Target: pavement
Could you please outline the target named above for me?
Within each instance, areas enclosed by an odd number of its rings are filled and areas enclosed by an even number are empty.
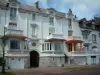
[[[16,69],[10,70],[7,71],[12,71],[16,72],[17,75],[100,75],[100,65],[95,65],[98,67],[94,68],[93,68],[85,70],[76,70],[78,71],[65,70],[64,68],[70,67],[74,67],[73,66],[61,67],[42,67],[36,68],[22,69],[18,69],[14,70]],[[81,67],[79,66],[78,66],[77,67]],[[77,66],[74,66],[75,67]]]

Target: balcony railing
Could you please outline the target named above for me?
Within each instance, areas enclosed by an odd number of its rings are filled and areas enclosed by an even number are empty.
[[[57,38],[62,39],[63,37],[63,35],[61,34],[51,34],[46,38],[48,39],[53,38]]]
[[[100,55],[100,51],[97,52],[93,51],[75,51],[73,52],[69,52],[67,53],[69,57],[70,56],[83,56],[96,55]]]
[[[62,51],[58,51],[50,50],[44,50],[46,51],[42,51],[42,53],[51,54],[63,54],[63,52]]]
[[[8,28],[6,34],[14,34],[23,35],[23,31],[21,30],[9,29]]]
[[[28,54],[29,52],[29,50],[25,50],[17,49],[10,49],[12,50],[8,50],[7,53],[10,54]]]

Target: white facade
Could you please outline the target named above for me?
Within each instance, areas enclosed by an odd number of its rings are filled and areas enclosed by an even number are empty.
[[[15,68],[17,69],[22,68],[42,66],[61,66],[66,65],[68,64],[73,64],[73,61],[76,64],[82,65],[87,63],[88,64],[92,64],[91,56],[97,56],[96,60],[96,64],[100,63],[100,55],[98,52],[100,48],[99,47],[100,43],[99,45],[100,36],[99,38],[98,35],[99,31],[92,30],[88,37],[89,40],[88,41],[91,42],[91,36],[92,34],[96,34],[97,36],[97,43],[91,43],[89,47],[89,51],[85,52],[77,52],[77,50],[68,52],[68,49],[66,43],[66,38],[68,38],[71,33],[70,34],[67,32],[71,31],[72,33],[71,37],[72,36],[75,36],[74,40],[78,40],[85,41],[80,45],[76,45],[77,47],[82,46],[83,48],[83,43],[88,42],[86,41],[88,40],[84,40],[82,34],[81,30],[82,30],[79,26],[79,24],[77,20],[70,9],[69,9],[68,13],[65,13],[59,12],[52,8],[46,9],[38,8],[38,4],[36,3],[33,8],[33,6],[24,5],[19,3],[15,0],[14,2],[10,2],[10,3],[9,7],[5,8],[5,7],[1,5],[0,8],[0,36],[2,37],[4,34],[4,27],[6,26],[7,29],[6,34],[5,32],[7,38],[6,43],[5,50],[6,62],[6,66],[10,67],[11,69]],[[37,59],[31,59],[31,52],[34,51],[38,53],[36,56],[36,58],[38,54],[39,59],[38,57]],[[93,53],[93,55],[91,55],[92,46],[96,46],[95,51],[97,51],[97,53]],[[0,56],[2,57],[2,42],[0,45],[0,52],[1,52]],[[69,23],[69,19],[71,20],[70,25]],[[37,62],[35,64],[31,64],[35,62],[33,61]],[[11,8],[13,13],[10,12]],[[65,55],[66,57],[67,55],[67,61],[66,59]],[[72,63],[71,63],[71,59],[72,61]],[[90,51],[90,56],[89,54]],[[73,60],[74,59],[75,57],[75,60]],[[79,61],[82,60],[81,62]],[[34,56],[32,57],[34,58]],[[94,58],[93,60],[95,60]],[[14,15],[15,14],[17,15]],[[12,15],[14,16],[11,16]],[[14,19],[11,19],[12,18]],[[78,61],[80,62],[77,62]],[[36,64],[37,63],[39,64]]]

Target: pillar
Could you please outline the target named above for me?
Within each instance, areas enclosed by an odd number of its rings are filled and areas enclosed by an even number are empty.
[[[80,43],[80,50],[82,50],[82,43]]]
[[[75,46],[74,48],[74,43],[72,43],[72,52],[76,51],[74,50]]]

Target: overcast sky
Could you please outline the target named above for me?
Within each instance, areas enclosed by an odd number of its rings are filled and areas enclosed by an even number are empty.
[[[100,0],[17,0],[20,2],[24,4],[30,5],[34,5],[35,2],[38,1],[40,2],[40,7],[46,8],[50,8],[50,7],[54,8],[59,11],[62,12],[67,13],[69,8],[71,8],[73,13],[73,14],[77,15],[78,18],[81,19],[79,18],[84,18],[84,17],[88,19],[90,19],[94,17],[94,15],[96,15],[100,16]]]

